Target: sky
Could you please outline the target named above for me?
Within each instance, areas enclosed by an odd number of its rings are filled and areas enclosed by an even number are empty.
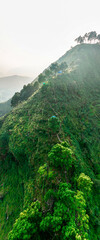
[[[53,62],[57,60],[60,57],[68,50],[75,45],[74,39],[80,35],[84,35],[86,32],[95,31],[99,34],[100,32],[100,0],[36,0],[0,0],[0,77],[10,75],[17,74],[19,75],[30,76],[34,78]]]

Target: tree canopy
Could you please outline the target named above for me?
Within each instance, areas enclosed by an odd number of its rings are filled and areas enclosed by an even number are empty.
[[[94,41],[99,42],[100,42],[100,34],[97,34],[96,31],[92,31],[88,33],[83,34],[85,35],[84,36],[80,36],[74,40],[77,41],[75,42],[82,44],[80,43],[89,42],[91,43],[91,41],[92,41],[96,42]]]

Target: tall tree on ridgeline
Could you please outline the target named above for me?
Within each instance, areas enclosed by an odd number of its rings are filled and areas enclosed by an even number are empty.
[[[92,31],[88,33],[84,33],[86,34],[82,37],[83,36],[79,36],[79,37],[75,39],[76,42],[80,44],[85,42],[89,42],[92,43],[90,42],[94,40],[95,43],[95,41],[98,42],[96,41],[100,42],[100,34],[97,35],[96,31]]]
[[[97,35],[96,31],[92,31],[88,33],[88,41],[92,42],[90,41],[94,40],[95,42]]]
[[[97,39],[100,43],[100,34],[97,35]]]
[[[88,39],[88,33],[84,33],[86,34],[83,36],[84,41],[86,42]]]
[[[82,42],[83,44],[84,40],[82,36],[80,36],[74,40],[76,41],[76,42],[81,44]]]

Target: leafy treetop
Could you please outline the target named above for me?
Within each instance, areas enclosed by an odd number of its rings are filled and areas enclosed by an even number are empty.
[[[84,33],[86,34],[82,37],[83,36],[79,36],[79,37],[75,39],[76,42],[81,44],[82,43],[86,42],[85,41],[89,42],[90,41],[91,42],[93,40],[99,42],[100,42],[100,34],[97,34],[96,31],[92,31],[88,33]]]

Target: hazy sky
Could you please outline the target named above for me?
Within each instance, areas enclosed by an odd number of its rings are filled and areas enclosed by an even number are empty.
[[[34,77],[46,68],[48,65],[56,60],[66,52],[70,47],[74,45],[74,39],[80,35],[82,35],[90,31],[95,30],[100,34],[100,0],[36,0],[0,0],[0,76],[13,74],[30,75]]]

